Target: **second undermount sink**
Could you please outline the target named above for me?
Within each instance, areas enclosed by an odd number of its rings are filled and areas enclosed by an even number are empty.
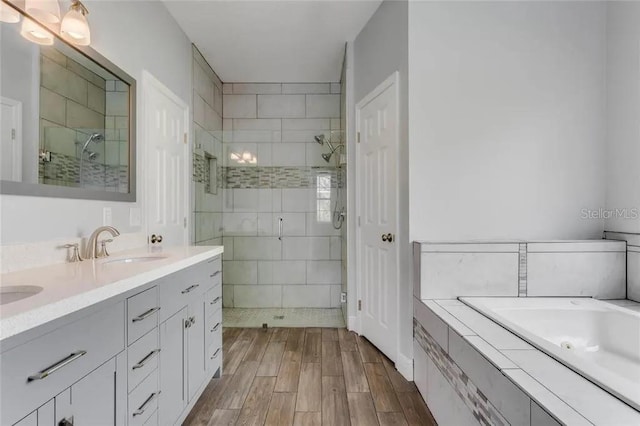
[[[10,286],[0,287],[0,305],[3,305],[21,300],[35,295],[41,292],[43,288],[39,286],[23,285],[18,286]]]
[[[166,259],[168,256],[130,256],[132,257],[120,258],[106,260],[101,263],[105,264],[128,264],[139,263],[152,262]]]

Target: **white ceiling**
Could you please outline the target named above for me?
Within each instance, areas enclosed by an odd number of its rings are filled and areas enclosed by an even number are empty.
[[[344,52],[345,42],[354,39],[378,7],[382,0],[317,0],[269,1],[165,0],[166,7],[224,82],[322,82],[339,81]]]

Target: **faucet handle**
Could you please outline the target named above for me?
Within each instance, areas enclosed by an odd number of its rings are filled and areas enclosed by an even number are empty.
[[[108,257],[109,255],[107,248],[107,243],[109,243],[113,242],[113,239],[106,239],[100,241],[100,251],[97,253],[96,258]]]
[[[71,244],[65,244],[60,247],[68,249],[73,249],[72,253],[68,258],[68,262],[73,263],[83,261],[83,259],[80,254],[79,251],[79,245],[78,243],[75,243]]]

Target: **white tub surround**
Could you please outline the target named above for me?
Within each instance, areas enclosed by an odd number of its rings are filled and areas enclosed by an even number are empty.
[[[147,248],[124,251],[106,258],[75,263],[59,264],[2,274],[0,280],[3,286],[33,285],[43,287],[41,292],[32,297],[0,306],[0,342],[4,351],[12,337],[112,298],[128,293],[150,282],[223,253],[223,246],[215,247],[180,247],[152,250]],[[116,259],[137,257],[150,256],[163,258],[156,261],[128,263],[107,263]]]
[[[612,232],[605,232],[605,238],[612,240],[626,241],[627,245],[627,298],[640,303],[640,234]]]
[[[439,424],[469,425],[473,424],[566,425],[633,425],[640,423],[640,413],[622,401],[563,365],[459,300],[414,300],[414,348],[415,382]],[[524,298],[514,300],[529,300]]]
[[[605,299],[621,299],[626,297],[626,243],[622,241],[598,240],[580,241],[516,242],[414,242],[414,295],[420,299],[454,299],[460,296],[587,296]]]
[[[463,302],[487,316],[563,364],[582,375],[640,411],[640,327],[640,313],[608,303],[592,299],[566,298],[461,298]]]

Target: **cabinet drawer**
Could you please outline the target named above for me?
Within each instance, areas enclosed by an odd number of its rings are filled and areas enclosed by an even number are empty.
[[[205,292],[214,287],[215,282],[221,282],[221,273],[219,267],[220,263],[217,258],[211,260],[213,263],[206,261],[170,275],[164,278],[159,281],[160,307],[161,305],[160,318],[161,323],[172,316],[178,311],[191,302],[200,298]]]
[[[222,285],[216,285],[205,293],[204,299],[205,301],[205,317],[209,318],[213,313],[222,308]]]
[[[127,299],[127,324],[128,344],[130,345],[141,337],[146,334],[158,325],[158,312],[160,309],[158,301],[158,288],[155,286],[151,288]]]
[[[221,338],[222,332],[222,310],[218,308],[218,310],[208,317],[205,323],[205,347],[207,347],[214,342],[214,337],[219,335]]]
[[[3,353],[0,365],[0,404],[2,408],[0,416],[0,424],[5,425],[14,423],[61,392],[124,349],[125,345],[124,325],[125,311],[124,301],[61,327],[48,334]]]
[[[215,370],[222,365],[223,350],[222,349],[222,338],[221,334],[213,337],[213,341],[208,347],[207,351],[205,354],[205,360],[206,370],[210,372],[211,371]]]
[[[158,366],[160,348],[159,343],[158,329],[156,328],[138,340],[128,348],[128,367],[127,371],[128,381],[128,391],[129,393],[140,384],[140,382],[152,372],[156,370]]]
[[[129,426],[144,425],[151,415],[157,412],[159,391],[158,380],[158,372],[156,370],[142,381],[138,387],[130,394],[128,398]]]

